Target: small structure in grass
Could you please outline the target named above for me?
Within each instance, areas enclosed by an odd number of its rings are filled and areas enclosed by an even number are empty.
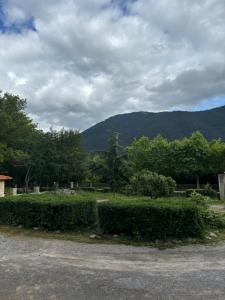
[[[10,180],[13,178],[8,176],[2,175],[0,175],[0,197],[4,197],[5,195],[5,181]]]

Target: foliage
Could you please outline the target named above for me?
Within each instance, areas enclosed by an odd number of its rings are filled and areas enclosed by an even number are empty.
[[[194,133],[190,138],[184,138],[183,140],[171,142],[171,152],[170,154],[173,160],[172,168],[176,176],[186,175],[187,176],[196,177],[197,181],[198,189],[199,187],[199,176],[209,174],[209,169],[211,154],[209,144],[202,134],[198,131]]]
[[[213,140],[210,144],[211,154],[210,169],[211,173],[216,174],[220,173],[224,173],[225,167],[225,143],[224,143],[220,140]]]
[[[207,184],[205,187],[206,188],[200,189],[187,189],[186,192],[186,196],[189,197],[194,197],[192,196],[196,194],[198,195],[202,195],[204,198],[204,196],[216,199],[217,197],[217,193],[214,189],[213,190],[211,186]]]
[[[28,228],[35,227],[45,228],[49,230],[69,230],[77,228],[77,227],[90,226],[94,225],[96,221],[96,201],[91,198],[88,198],[76,196],[63,196],[51,194],[45,195],[30,195],[14,197],[6,197],[0,201],[0,224],[7,225],[21,225]]]
[[[127,166],[126,161],[124,157],[123,152],[119,144],[119,138],[116,133],[111,135],[109,139],[108,146],[108,150],[100,153],[95,154],[92,158],[89,158],[89,171],[88,176],[89,180],[95,178],[101,182],[108,184],[113,192],[114,193],[118,191],[120,187],[124,185],[127,181]]]
[[[211,229],[221,229],[225,228],[225,219],[224,215],[223,215],[219,212],[217,212],[213,211],[209,209],[207,210],[202,210],[201,215],[206,228]]]
[[[225,161],[225,144],[216,142],[212,143],[209,143],[200,132],[194,132],[191,137],[182,139],[182,140],[169,141],[159,136],[152,140],[146,137],[142,137],[134,141],[131,145],[127,147],[126,152],[131,165],[133,169],[133,173],[145,169],[167,176],[177,179],[184,178],[197,178],[197,184],[199,187],[199,176],[214,174],[220,169],[215,169],[221,162]]]
[[[127,191],[134,195],[138,195],[149,196],[152,198],[156,198],[164,196],[168,196],[172,195],[175,189],[176,184],[174,180],[170,177],[166,177],[162,175],[159,175],[156,173],[151,172],[147,170],[143,170],[143,171],[138,172],[134,175],[131,177],[129,185],[127,187]]]
[[[142,137],[136,140],[126,149],[128,158],[132,163],[133,167],[133,171],[136,172],[145,169],[161,174],[166,175],[170,173],[170,158],[169,147],[170,145],[168,141],[160,136],[157,136],[155,139],[151,140],[146,137]]]
[[[124,234],[136,237],[150,239],[180,238],[201,236],[204,232],[204,228],[201,216],[201,209],[192,202],[176,201],[167,201],[163,200],[151,201],[146,201],[139,199],[135,200],[125,201],[112,201],[100,203],[98,210],[100,226],[104,233],[119,234]]]
[[[26,106],[26,100],[7,93],[0,93],[0,173],[11,175],[19,186],[27,186],[37,184],[48,186],[52,186],[54,182],[66,184],[70,181],[80,182],[85,179],[91,183],[97,181],[109,185],[114,192],[121,191],[128,183],[134,181],[133,185],[126,186],[131,193],[136,193],[136,181],[142,176],[143,184],[138,184],[138,188],[142,194],[152,195],[154,197],[173,193],[173,179],[167,179],[168,188],[163,187],[160,193],[150,192],[147,186],[148,176],[144,175],[145,169],[174,179],[178,182],[196,179],[199,186],[199,177],[212,176],[225,171],[225,144],[219,140],[208,142],[200,132],[194,132],[191,137],[170,141],[159,135],[153,139],[142,137],[134,140],[125,150],[119,145],[118,134],[112,134],[109,140],[107,151],[103,151],[87,156],[83,149],[82,137],[79,132],[71,130],[64,130],[56,131],[51,129],[47,132],[40,131],[25,112]],[[208,186],[203,192],[211,197],[216,196],[214,191]],[[165,181],[163,177],[159,177],[158,182]],[[96,134],[93,138],[99,138]],[[133,129],[129,127],[129,132]]]
[[[122,168],[121,170],[122,162],[122,157],[120,152],[120,148],[118,138],[119,138],[117,133],[116,133],[111,136],[110,135],[108,150],[105,154],[106,172],[105,176],[106,176],[107,181],[109,184],[114,194],[118,189],[122,180]]]
[[[24,111],[26,104],[26,100],[21,99],[17,96],[12,95],[7,93],[4,94],[0,93],[0,163],[6,161],[11,161],[14,159],[18,159],[19,155],[23,155],[23,149],[25,144],[29,139],[32,135],[35,129],[35,126],[32,122],[27,116]]]

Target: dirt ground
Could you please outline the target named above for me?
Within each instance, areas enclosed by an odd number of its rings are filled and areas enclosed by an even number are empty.
[[[30,299],[63,299],[67,300],[74,299],[90,300],[113,299],[119,300],[136,299],[225,299],[225,244],[214,246],[186,246],[174,249],[159,250],[152,248],[115,245],[104,245],[82,244],[66,241],[49,240],[17,237],[9,237],[0,233],[0,299],[19,299],[23,300]]]

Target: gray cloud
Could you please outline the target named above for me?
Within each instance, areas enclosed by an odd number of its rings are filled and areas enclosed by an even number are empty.
[[[98,0],[38,0],[7,0],[4,7],[5,21],[8,25],[13,24],[17,26],[33,18],[36,31],[24,28],[21,34],[5,32],[0,34],[0,74],[1,90],[18,94],[28,99],[28,111],[33,119],[43,128],[53,125],[57,128],[68,127],[83,129],[113,114],[141,110],[159,111],[174,108],[181,109],[192,108],[216,97],[225,97],[225,31],[224,18],[225,4],[218,0],[198,0],[190,4],[190,1],[140,0],[127,2],[127,7],[120,5],[122,1]]]

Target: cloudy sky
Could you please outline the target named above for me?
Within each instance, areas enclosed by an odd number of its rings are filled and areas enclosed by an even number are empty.
[[[181,109],[196,110],[225,105],[225,0],[135,0],[0,0],[0,90],[14,93],[26,98],[28,103],[28,113],[40,127],[46,129],[50,126],[58,129],[62,126],[82,130],[114,114],[135,111],[157,111]]]

